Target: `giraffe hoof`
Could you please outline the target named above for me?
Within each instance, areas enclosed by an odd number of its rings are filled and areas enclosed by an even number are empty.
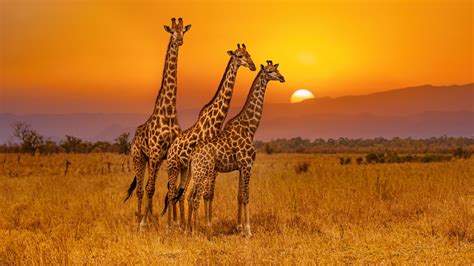
[[[252,237],[252,232],[251,234],[250,226],[248,225],[246,225],[244,229],[243,231],[242,229],[242,236],[246,238],[248,238]]]
[[[240,224],[236,226],[237,233],[238,232],[242,232],[242,228],[243,228],[242,224]]]
[[[141,223],[140,221],[139,227],[139,231],[142,232],[146,231],[146,230],[148,227],[147,223],[143,221]]]

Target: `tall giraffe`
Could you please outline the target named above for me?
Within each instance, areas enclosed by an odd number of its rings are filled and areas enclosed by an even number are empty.
[[[171,34],[166,54],[161,87],[157,96],[153,112],[145,123],[137,127],[133,141],[131,153],[133,158],[135,176],[128,190],[128,194],[125,200],[129,199],[134,189],[137,188],[136,192],[138,201],[137,217],[140,222],[140,229],[147,225],[147,220],[152,220],[152,200],[155,189],[155,179],[162,162],[166,157],[167,152],[172,142],[181,130],[177,121],[176,106],[177,78],[177,67],[179,47],[183,44],[183,36],[191,27],[191,25],[183,26],[183,21],[180,17],[177,24],[173,17],[171,26],[164,25],[164,30]],[[141,213],[141,208],[143,193],[143,184],[145,169],[148,162],[149,174],[146,186],[147,202],[143,216]]]
[[[278,72],[278,64],[273,65],[272,61],[267,61],[267,66],[261,65],[261,69],[257,75],[250,90],[245,104],[240,112],[226,124],[223,130],[218,137],[205,142],[199,143],[192,155],[192,159],[190,163],[190,175],[185,185],[186,187],[193,178],[193,186],[188,198],[188,214],[187,231],[191,233],[193,229],[198,223],[198,214],[199,200],[204,192],[206,223],[209,230],[211,229],[212,205],[215,181],[218,172],[228,172],[239,170],[240,173],[238,195],[237,197],[238,201],[237,226],[239,230],[242,229],[242,209],[244,214],[245,226],[242,231],[243,236],[251,236],[249,213],[248,205],[249,201],[249,184],[252,167],[256,157],[256,149],[253,143],[253,138],[259,125],[263,110],[263,105],[265,92],[268,82],[272,80],[277,80],[284,82],[284,77]]]
[[[176,181],[181,174],[181,183],[185,182],[187,175],[187,168],[189,156],[194,149],[197,143],[212,138],[216,137],[221,130],[229,108],[237,73],[240,66],[248,67],[252,71],[257,70],[253,62],[249,53],[247,52],[245,44],[238,44],[236,51],[228,51],[230,58],[219,86],[214,96],[209,103],[201,109],[197,122],[187,130],[179,134],[169,149],[167,158],[168,166],[168,175],[169,179],[168,184],[169,193],[165,197],[165,206],[162,214],[165,213],[168,205],[174,199],[176,192]],[[184,198],[180,203],[180,210],[182,225],[184,222]],[[168,213],[168,225],[171,226],[171,208]],[[174,220],[176,221],[176,209],[173,203]]]

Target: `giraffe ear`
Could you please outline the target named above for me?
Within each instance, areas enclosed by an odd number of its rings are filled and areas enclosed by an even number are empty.
[[[228,52],[227,50],[228,55],[230,56],[234,56],[235,55],[233,51],[229,50]]]
[[[262,64],[260,65],[262,70],[264,70],[264,65]]]
[[[164,28],[166,32],[171,33],[172,33],[172,31],[170,27],[166,25],[164,25]]]
[[[278,68],[279,64],[275,64],[274,67],[277,68]]]
[[[186,26],[185,27],[184,33],[185,32],[186,32],[190,30],[191,26],[192,25],[188,25]]]

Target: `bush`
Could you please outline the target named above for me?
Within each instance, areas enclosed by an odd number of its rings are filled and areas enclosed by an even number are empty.
[[[264,149],[265,153],[269,155],[274,153],[274,149],[273,148],[270,144],[266,143],[264,146]]]
[[[379,156],[377,154],[373,153],[369,153],[366,157],[367,164],[368,163],[379,163]]]
[[[344,157],[340,157],[339,161],[340,159],[340,164],[343,165],[345,164],[345,158]]]
[[[460,147],[456,149],[453,154],[453,157],[461,159],[469,159],[471,157],[472,153],[471,151],[464,149]]]
[[[349,157],[348,156],[345,160],[345,165],[351,164],[351,158]]]
[[[310,165],[308,162],[299,162],[301,163],[297,163],[294,168],[295,168],[295,172],[298,174],[305,173],[309,171]]]

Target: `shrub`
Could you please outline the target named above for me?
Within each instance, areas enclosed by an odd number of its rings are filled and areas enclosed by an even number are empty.
[[[307,162],[299,162],[301,163],[297,163],[294,168],[295,168],[295,172],[298,174],[309,172],[308,171],[310,167],[310,164]]]
[[[461,159],[469,159],[471,157],[472,153],[471,151],[464,149],[460,147],[456,149],[453,154],[453,157]]]
[[[377,163],[379,162],[379,158],[377,154],[373,153],[369,153],[366,157],[366,161],[369,163]]]
[[[345,164],[345,160],[344,157],[340,157],[340,164],[343,165]]]
[[[351,164],[351,159],[352,158],[348,157],[345,159],[345,163],[346,165]]]
[[[264,146],[265,153],[269,155],[274,153],[274,149],[273,148],[270,144],[266,143]]]

